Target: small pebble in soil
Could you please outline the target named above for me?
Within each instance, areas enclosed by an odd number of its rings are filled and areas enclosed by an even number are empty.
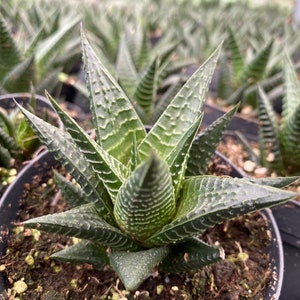
[[[255,169],[257,165],[256,164],[256,163],[250,160],[248,160],[244,162],[244,170],[247,172],[253,172]]]
[[[254,172],[257,177],[265,177],[268,171],[267,168],[263,167],[262,167],[255,169],[255,170]]]
[[[19,280],[15,282],[13,286],[13,289],[16,294],[20,294],[24,293],[27,289],[28,287],[26,283],[22,280]]]

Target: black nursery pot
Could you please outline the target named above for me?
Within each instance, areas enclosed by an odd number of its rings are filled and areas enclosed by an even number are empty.
[[[5,255],[8,236],[13,226],[13,222],[18,219],[18,212],[20,208],[19,204],[24,192],[25,185],[31,182],[33,179],[40,178],[40,182],[46,182],[49,177],[49,171],[54,168],[57,168],[60,164],[56,161],[51,153],[46,150],[27,165],[18,175],[14,182],[7,189],[0,200],[0,256]],[[270,266],[272,275],[269,284],[266,289],[266,293],[264,299],[269,300],[279,300],[283,278],[284,261],[283,260],[283,251],[281,239],[277,225],[270,209],[265,209],[261,211],[261,213],[268,223],[268,230],[271,236],[269,248],[270,262]],[[220,153],[216,152],[219,163],[226,165],[230,165],[232,177],[243,177],[242,173]],[[7,281],[0,272],[0,297],[4,295],[7,285]]]
[[[280,300],[300,299],[299,285],[300,277],[300,209],[300,202],[292,200],[285,204],[280,206],[274,207],[272,210],[280,231],[283,243],[284,253],[285,266],[285,270],[281,295]]]
[[[235,131],[238,131],[244,135],[247,139],[251,141],[253,140],[257,141],[259,132],[259,124],[256,120],[250,119],[248,119],[242,116],[243,115],[236,114],[232,119],[227,129],[227,132],[233,135],[235,134]],[[213,122],[222,116],[226,111],[218,107],[208,104],[205,103],[203,107],[204,114],[202,124],[206,127]]]
[[[29,93],[10,93],[12,94],[8,94],[2,95],[0,97],[0,107],[8,111],[16,108],[16,103],[12,100],[14,100],[19,104],[27,108],[29,106],[32,95]],[[63,124],[57,116],[55,111],[51,104],[47,98],[43,96],[35,94],[34,97],[36,101],[36,111],[38,114],[42,114],[46,111],[53,119],[57,124],[56,124],[59,128],[63,128]]]

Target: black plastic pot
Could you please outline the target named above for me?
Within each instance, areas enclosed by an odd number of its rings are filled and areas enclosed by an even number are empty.
[[[283,205],[273,208],[272,210],[279,227],[283,242],[284,251],[285,269],[284,277],[283,281],[282,294],[280,300],[300,299],[299,283],[300,277],[300,203],[296,201],[290,201]]]
[[[2,257],[5,253],[7,238],[15,220],[18,218],[19,204],[20,199],[22,199],[25,184],[30,183],[33,178],[40,178],[42,182],[46,182],[48,171],[60,165],[49,151],[45,151],[33,160],[21,171],[16,179],[4,193],[0,201],[0,254]],[[269,225],[268,229],[271,235],[270,248],[271,268],[273,276],[266,290],[265,299],[271,300],[278,300],[280,295],[283,277],[283,250],[280,235],[277,226],[270,209],[264,209],[261,213],[267,220]],[[243,177],[243,174],[239,172],[239,169],[232,165],[223,155],[216,153],[217,156],[222,164],[229,164],[231,167],[232,173],[231,175],[235,177]],[[0,276],[0,296],[4,293],[7,285],[6,280],[3,276]]]
[[[300,299],[299,283],[300,281],[300,203],[292,200],[283,205],[272,208],[272,212],[278,227],[282,241],[284,256],[284,273],[280,298],[280,300],[293,300]],[[224,138],[228,136],[232,138],[237,138],[235,131],[239,131],[246,137],[248,141],[258,142],[258,137],[259,123],[252,120],[248,120],[236,114],[230,124]],[[226,112],[217,107],[206,104],[204,106],[204,118],[202,123],[206,126],[210,124]],[[244,176],[248,176],[245,173]]]
[[[250,141],[259,139],[258,138],[259,127],[259,123],[255,120],[251,119],[247,119],[241,115],[240,114],[236,114],[231,121],[227,129],[228,132],[234,134],[235,131],[238,131],[242,133],[247,139],[248,137]],[[203,126],[206,127],[213,122],[222,116],[226,111],[218,107],[211,105],[205,103],[203,107],[204,114],[202,122]]]
[[[0,107],[8,111],[16,108],[16,104],[15,104],[14,100],[18,103],[27,108],[29,104],[32,97],[33,96],[29,93],[14,93],[10,94],[0,95]],[[34,94],[34,96],[36,100],[36,111],[38,114],[42,114],[45,112],[49,113],[54,119],[58,123],[56,124],[59,128],[63,128],[63,125],[59,118],[56,116],[56,112],[47,98],[43,96]]]

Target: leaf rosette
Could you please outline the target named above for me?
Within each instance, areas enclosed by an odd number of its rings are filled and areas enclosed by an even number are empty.
[[[59,187],[68,200],[74,207],[65,212],[35,218],[25,222],[25,226],[42,230],[81,238],[81,242],[56,253],[51,256],[61,261],[88,262],[99,268],[108,263],[116,272],[127,290],[135,290],[156,266],[163,272],[175,272],[197,269],[222,259],[222,249],[204,242],[199,237],[206,229],[231,218],[284,202],[293,197],[293,193],[273,187],[280,184],[283,178],[273,179],[263,184],[254,180],[229,178],[206,175],[208,164],[214,153],[215,149],[237,108],[237,106],[199,133],[202,117],[202,108],[220,51],[221,44],[215,51],[199,68],[181,88],[149,132],[147,132],[131,101],[110,73],[97,57],[82,29],[81,36],[87,85],[90,95],[90,104],[96,135],[95,141],[65,112],[59,106],[51,96],[47,95],[65,126],[66,131],[56,128],[20,107],[41,140],[64,166],[76,181],[76,185],[57,173],[55,177]],[[104,251],[109,247],[110,251]]]

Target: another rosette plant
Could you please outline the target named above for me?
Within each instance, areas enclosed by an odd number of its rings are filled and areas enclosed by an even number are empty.
[[[108,264],[115,270],[127,290],[135,290],[156,266],[161,272],[176,272],[197,269],[220,260],[224,254],[221,248],[203,242],[199,237],[209,228],[231,218],[284,202],[293,197],[293,193],[276,188],[296,179],[271,178],[259,183],[254,180],[206,175],[210,161],[226,127],[237,108],[231,110],[199,134],[202,117],[202,108],[208,88],[219,54],[221,46],[199,68],[180,90],[148,133],[133,106],[134,101],[128,99],[127,95],[99,60],[82,30],[81,36],[87,85],[90,95],[90,103],[95,130],[95,140],[87,133],[48,95],[50,100],[65,126],[65,131],[53,126],[20,107],[41,140],[74,178],[72,182],[56,172],[56,179],[65,197],[73,207],[67,211],[35,218],[24,222],[24,226],[41,230],[81,238],[80,242],[51,256],[61,261],[86,262],[100,268]]]

